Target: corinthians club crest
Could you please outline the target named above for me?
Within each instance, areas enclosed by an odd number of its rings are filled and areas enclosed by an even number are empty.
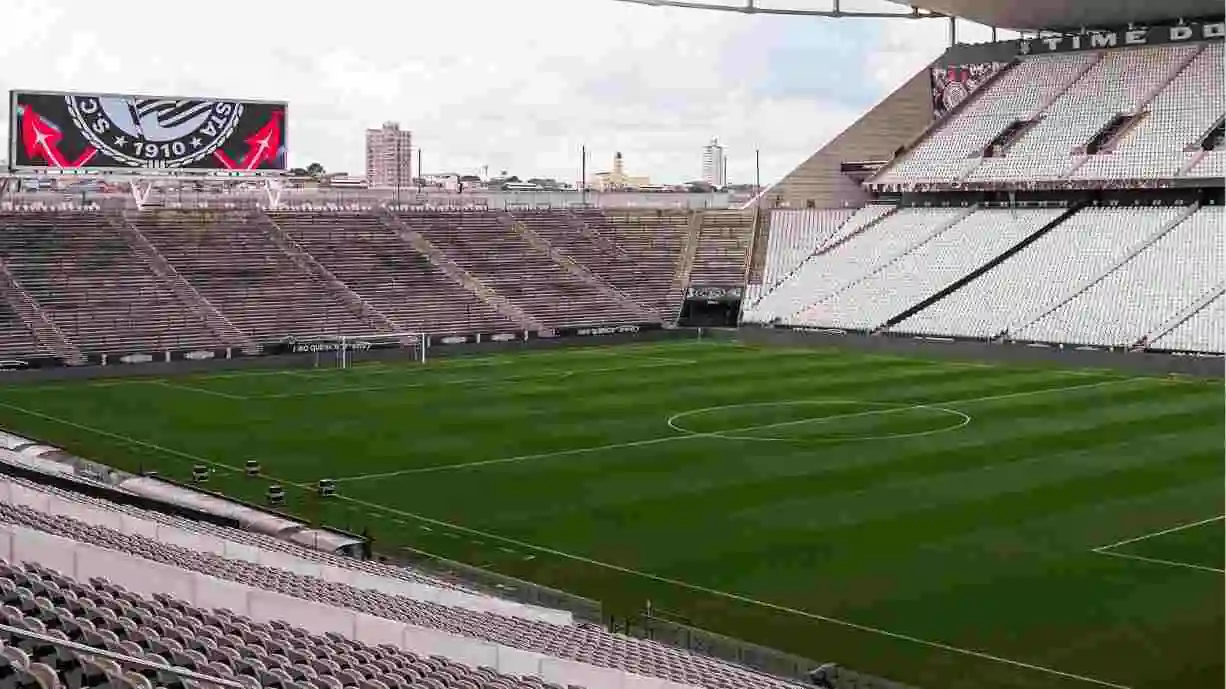
[[[222,147],[235,131],[243,112],[243,104],[231,101],[154,99],[117,96],[70,96],[65,96],[70,115],[82,134],[94,148],[121,163],[132,167],[177,168],[187,166],[212,155]]]

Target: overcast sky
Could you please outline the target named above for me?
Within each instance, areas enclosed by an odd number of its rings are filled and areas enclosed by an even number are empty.
[[[581,144],[591,151],[589,172],[606,169],[615,151],[623,152],[628,172],[666,183],[699,178],[701,148],[716,135],[728,149],[730,181],[753,182],[753,149],[760,149],[764,184],[782,175],[945,49],[948,27],[944,21],[844,20],[759,16],[646,7],[603,0],[215,0],[202,3],[130,0],[119,3],[72,0],[4,0],[0,12],[0,92],[14,88],[243,97],[289,101],[291,165],[321,161],[330,171],[363,172],[363,130],[393,119],[414,132],[415,144],[423,149],[424,172],[496,173],[577,179]],[[878,0],[845,0],[844,7],[899,9]],[[963,25],[962,35],[985,41],[986,29]],[[792,0],[792,6],[828,6],[828,0]]]

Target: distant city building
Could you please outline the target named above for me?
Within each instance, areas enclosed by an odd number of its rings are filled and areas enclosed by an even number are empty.
[[[727,182],[726,173],[726,160],[723,147],[719,143],[717,138],[713,138],[709,144],[703,149],[702,162],[702,171],[701,180],[717,188],[724,188]]]
[[[408,187],[413,184],[412,163],[412,136],[410,131],[401,129],[397,122],[387,122],[379,129],[367,129],[366,134],[366,177],[371,187]]]
[[[647,176],[630,176],[625,173],[622,153],[618,152],[614,155],[612,172],[600,172],[592,175],[589,181],[589,186],[596,191],[607,191],[627,189],[635,189],[652,185]]]

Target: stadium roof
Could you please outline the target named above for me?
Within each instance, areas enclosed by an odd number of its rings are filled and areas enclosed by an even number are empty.
[[[889,0],[901,5],[918,5],[937,12],[1000,28],[1023,30],[1064,29],[1116,26],[1130,22],[1149,23],[1165,20],[1219,16],[1223,14],[1223,0],[919,0]]]

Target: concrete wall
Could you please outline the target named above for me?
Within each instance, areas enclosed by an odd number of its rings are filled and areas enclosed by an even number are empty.
[[[103,366],[59,367],[0,372],[0,380],[5,383],[87,379],[99,379],[148,376],[155,377],[236,370],[311,368],[315,367],[315,354],[287,354],[198,361],[154,362],[142,364],[119,364]],[[513,351],[592,346],[604,346],[637,342],[694,339],[698,336],[696,331],[688,329],[644,330],[636,333],[548,339],[516,340],[508,342],[489,342],[434,346],[429,350],[428,359]],[[410,361],[417,356],[417,350],[395,348],[353,353],[354,363],[373,360]],[[334,366],[334,353],[329,353],[328,366]]]

